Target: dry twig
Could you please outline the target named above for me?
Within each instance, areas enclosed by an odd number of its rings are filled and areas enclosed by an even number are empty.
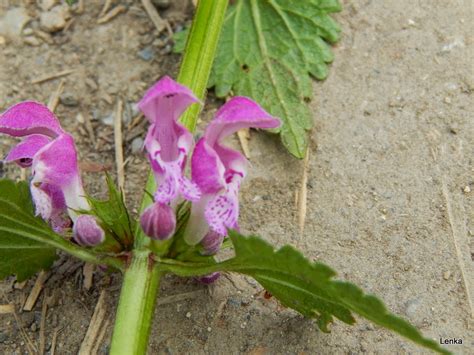
[[[75,69],[67,69],[69,70],[64,70],[53,74],[49,74],[38,78],[31,81],[32,84],[36,84],[45,82],[51,80],[55,79],[72,74],[73,73],[77,70]]]
[[[161,18],[158,12],[151,2],[150,0],[141,0],[142,4],[144,7],[148,15],[155,26],[159,34],[160,33],[164,30],[163,29],[167,27],[167,22]]]
[[[309,160],[310,152],[309,148],[307,148],[304,160],[303,166],[303,170],[300,189],[298,195],[298,225],[301,234],[304,230],[307,208],[307,186],[308,174]]]
[[[99,339],[100,332],[103,323],[106,317],[107,310],[105,304],[106,292],[107,291],[103,290],[100,295],[93,314],[87,331],[80,348],[78,354],[81,355],[87,355],[91,354],[95,344]]]
[[[104,16],[107,13],[111,6],[113,2],[113,0],[106,0],[102,9],[98,17],[100,18]]]
[[[111,20],[120,14],[126,11],[126,7],[122,5],[118,5],[102,17],[97,20],[97,21],[98,24],[102,24],[107,22]]]
[[[13,303],[8,303],[10,304],[6,304],[0,305],[0,314],[11,314],[15,312],[15,307]]]
[[[250,138],[250,132],[248,128],[245,128],[238,131],[237,130],[237,135],[244,154],[247,159],[250,159],[250,151],[248,143]]]
[[[39,296],[43,288],[45,282],[49,276],[49,273],[45,272],[46,271],[41,271],[38,276],[32,289],[23,307],[24,312],[25,311],[31,311],[34,307]]]
[[[44,354],[45,346],[45,332],[48,302],[48,295],[46,289],[43,295],[43,300],[41,314],[40,328],[39,341],[39,353],[40,355]]]
[[[90,263],[85,263],[83,267],[83,272],[84,280],[83,284],[85,289],[88,290],[92,287],[93,280],[93,276],[95,265]]]
[[[115,154],[115,158],[116,162],[118,185],[124,194],[124,180],[125,182],[124,173],[124,164],[123,149],[122,126],[123,104],[120,98],[117,103],[117,108],[114,121],[114,132]]]
[[[65,84],[65,80],[63,79],[62,78],[56,90],[51,95],[48,102],[47,107],[53,112],[55,111],[59,102],[60,95],[61,95],[64,89]]]

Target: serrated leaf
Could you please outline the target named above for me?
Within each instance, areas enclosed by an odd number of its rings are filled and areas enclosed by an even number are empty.
[[[34,216],[28,185],[25,182],[15,183],[9,180],[0,180],[0,280],[10,275],[16,275],[18,281],[22,281],[30,277],[40,270],[50,268],[56,257],[56,249],[41,241],[50,238],[54,234],[46,223],[42,220]]]
[[[312,98],[312,92],[310,75],[318,79],[324,79],[328,73],[328,65],[334,58],[328,43],[335,43],[339,38],[340,27],[328,14],[342,10],[338,0],[309,0],[303,1],[281,0],[238,0],[235,4],[229,7],[220,40],[208,87],[214,86],[217,97],[226,97],[232,90],[234,94],[251,97],[272,114],[282,119],[283,124],[280,130],[282,142],[289,151],[298,158],[303,158],[306,150],[308,130],[313,126],[311,114],[306,102]],[[184,50],[185,32],[175,35],[175,51]]]
[[[131,218],[125,205],[122,192],[118,189],[109,175],[107,175],[106,178],[108,189],[108,200],[103,201],[88,197],[91,207],[91,211],[87,213],[93,214],[99,218],[101,226],[105,228],[106,232],[106,242],[99,247],[99,249],[110,249],[117,252],[116,247],[118,243],[128,250],[133,244],[133,230],[135,221]]]
[[[441,353],[450,354],[434,341],[423,337],[417,329],[405,320],[389,312],[381,300],[374,296],[365,294],[359,287],[351,283],[334,279],[336,273],[330,268],[321,262],[312,262],[304,257],[300,252],[288,245],[276,250],[267,242],[255,236],[245,237],[231,230],[230,236],[235,248],[235,257],[221,263],[216,263],[210,259],[199,263],[189,263],[172,260],[161,260],[161,268],[182,276],[195,276],[202,275],[217,271],[228,271],[237,272],[251,276],[256,280],[285,306],[292,308],[304,315],[310,317],[318,317],[318,324],[322,330],[327,331],[327,326],[335,317],[348,324],[354,324],[353,312],[381,326],[391,330],[421,345]]]

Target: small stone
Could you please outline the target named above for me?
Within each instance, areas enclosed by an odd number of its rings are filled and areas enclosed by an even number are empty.
[[[0,333],[0,343],[1,343],[5,342],[8,338],[8,337],[5,333],[1,332]]]
[[[0,46],[4,46],[6,44],[6,40],[5,37],[1,36],[0,37]]]
[[[155,54],[153,48],[151,47],[145,47],[144,49],[140,50],[137,54],[139,58],[145,61],[151,61],[154,57]]]
[[[100,118],[100,119],[103,123],[107,125],[112,126],[114,125],[114,113],[110,112],[107,116]]]
[[[3,17],[0,18],[0,34],[14,37],[18,37],[21,35],[22,31],[26,24],[30,21],[30,17],[27,13],[26,9],[21,7],[14,7],[7,11],[6,12]]]
[[[69,92],[64,92],[60,97],[60,101],[64,106],[73,107],[78,106],[79,102],[78,101],[74,96],[73,94]]]
[[[90,78],[86,78],[85,81],[86,85],[93,91],[94,91],[98,90],[98,86],[96,82],[92,79]]]
[[[451,102],[452,102],[450,97],[446,97],[445,96],[444,101],[446,104],[451,104]]]
[[[191,318],[191,314],[192,316],[191,312],[187,312],[185,316],[187,317],[185,318],[189,318],[187,319]]]
[[[467,194],[471,192],[471,189],[469,185],[466,185],[463,190],[464,193]]]
[[[37,38],[33,36],[26,36],[28,37],[24,37],[23,40],[24,43],[31,46],[36,46],[34,47],[41,45],[41,41]]]
[[[36,322],[33,322],[30,328],[32,332],[36,332],[38,329]]]
[[[76,121],[80,123],[80,124],[84,124],[85,123],[85,119],[82,113],[78,113],[76,116]]]
[[[207,329],[208,332],[211,332],[212,330],[211,326],[210,328],[209,326]]]
[[[41,13],[40,18],[40,25],[45,31],[50,32],[56,32],[62,30],[66,25],[67,21],[70,17],[69,10],[67,6],[57,6],[53,7],[50,11]]]
[[[55,4],[56,6],[57,0],[41,0],[40,5],[40,6],[43,11],[47,11],[51,9]]]
[[[134,139],[133,140],[131,144],[131,150],[132,154],[136,154],[140,152],[143,148],[144,142],[143,138],[139,137],[138,137]]]
[[[450,276],[451,276],[451,272],[449,271],[445,271],[443,274],[443,279],[445,280],[449,280]]]
[[[32,35],[34,31],[32,30],[34,29],[29,28],[25,28],[22,33],[23,33],[24,36],[28,36]]]
[[[418,299],[411,299],[406,303],[406,307],[405,312],[408,317],[413,320],[416,320],[419,312],[419,310],[421,303]]]
[[[244,322],[240,325],[241,329],[245,329],[247,325],[247,324],[248,323]]]
[[[170,5],[171,1],[169,0],[152,0],[153,5],[159,9],[163,9],[161,10],[167,9]]]

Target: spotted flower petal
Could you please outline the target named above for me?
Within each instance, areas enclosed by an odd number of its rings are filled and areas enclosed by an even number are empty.
[[[244,97],[235,97],[226,103],[216,114],[215,118],[208,126],[204,135],[196,145],[192,159],[192,179],[203,193],[200,203],[193,204],[190,219],[185,234],[185,241],[192,245],[199,243],[207,234],[213,232],[223,236],[227,234],[227,229],[238,227],[239,204],[238,199],[238,194],[241,182],[246,174],[247,161],[241,153],[223,145],[223,139],[243,128],[275,128],[280,125],[280,121],[269,114],[253,101]],[[197,225],[202,218],[205,217],[207,228]]]

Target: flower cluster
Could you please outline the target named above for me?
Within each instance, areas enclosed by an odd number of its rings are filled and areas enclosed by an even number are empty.
[[[73,237],[79,244],[89,246],[101,243],[104,239],[104,232],[93,216],[77,213],[91,209],[86,198],[78,168],[77,155],[73,137],[64,131],[55,115],[44,105],[34,102],[22,102],[10,108],[0,116],[0,132],[14,137],[21,137],[22,141],[10,150],[5,161],[14,162],[24,168],[31,167],[32,175],[30,188],[37,214],[50,223],[53,229],[58,232],[62,232],[73,224]]]
[[[181,198],[192,202],[191,213],[184,235],[185,241],[190,245],[202,244],[205,254],[211,255],[217,252],[229,228],[238,228],[239,203],[238,196],[241,183],[247,172],[247,160],[241,153],[225,146],[222,141],[242,128],[277,128],[281,122],[269,114],[253,101],[245,97],[234,97],[226,103],[217,111],[213,120],[207,127],[202,138],[193,146],[193,136],[186,128],[179,124],[178,119],[190,105],[199,101],[189,89],[177,83],[168,77],[164,77],[150,88],[139,103],[139,107],[151,124],[145,142],[145,147],[157,184],[157,189],[154,195],[154,203],[146,209],[141,217],[141,224],[144,231],[151,238],[162,240],[170,238],[174,233],[176,222],[174,209]],[[192,153],[191,164],[191,181],[184,174],[187,158]]]
[[[138,105],[150,123],[144,145],[156,182],[157,188],[153,195],[155,201],[142,214],[140,220],[143,231],[151,238],[164,241],[174,236],[176,225],[176,207],[181,200],[192,201],[190,217],[184,232],[184,240],[191,246],[201,243],[204,254],[213,255],[218,251],[229,228],[238,229],[239,202],[238,197],[240,186],[247,172],[247,161],[241,153],[225,146],[222,140],[243,128],[277,128],[280,122],[265,111],[256,103],[246,97],[234,97],[221,107],[199,141],[195,145],[192,134],[177,121],[190,105],[199,101],[189,89],[177,83],[168,77],[164,77],[148,90]],[[83,213],[91,209],[83,188],[78,166],[77,155],[73,137],[63,130],[56,116],[44,105],[34,102],[23,102],[10,108],[0,116],[0,133],[22,138],[21,142],[11,149],[5,160],[9,162],[15,162],[22,167],[31,167],[32,175],[30,188],[37,214],[49,223],[54,230],[61,233],[72,226],[73,236],[77,243],[88,246],[97,245],[105,239],[104,231],[93,216]],[[187,178],[184,173],[188,158],[191,154],[191,179]],[[208,281],[212,281],[215,275],[211,275]]]

